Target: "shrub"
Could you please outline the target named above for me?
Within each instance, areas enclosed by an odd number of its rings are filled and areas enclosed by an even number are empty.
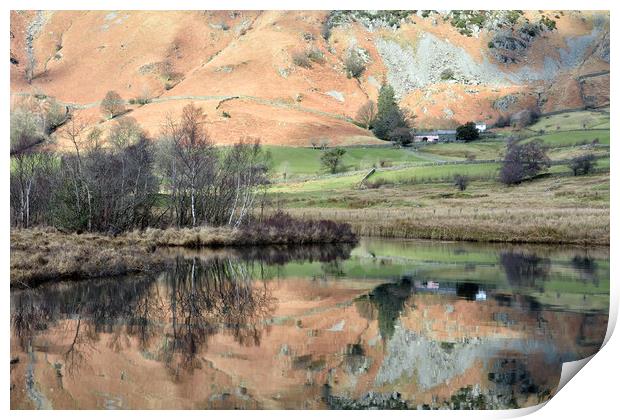
[[[556,21],[546,16],[542,16],[540,21],[545,27],[546,25],[547,30],[551,31],[555,29],[556,29]]]
[[[321,64],[325,63],[325,59],[323,53],[317,48],[316,47],[312,47],[306,51],[306,55],[309,60],[316,63]]]
[[[389,132],[388,136],[390,141],[394,143],[394,144],[398,144],[402,146],[407,146],[411,144],[413,140],[413,136],[410,129],[406,127],[397,127]]]
[[[138,97],[136,98],[130,98],[128,102],[133,105],[137,104],[141,105],[145,105],[149,103],[150,103],[150,99],[147,97]]]
[[[440,76],[441,80],[447,81],[449,80],[453,80],[454,78],[454,73],[452,69],[445,69],[441,72]]]
[[[243,237],[246,238],[248,243],[258,244],[262,243],[275,244],[335,243],[339,242],[343,243],[347,242],[352,243],[356,242],[357,238],[348,223],[343,223],[326,220],[305,220],[294,218],[288,214],[281,211],[279,211],[258,223],[250,223],[243,228]]]
[[[362,57],[358,51],[354,50],[350,50],[346,57],[344,62],[347,75],[347,77],[359,78],[365,70],[366,65]]]
[[[518,128],[522,128],[535,123],[539,119],[540,115],[540,111],[536,108],[530,109],[525,109],[518,112],[512,115],[510,121],[511,125]]]
[[[456,136],[457,140],[471,141],[479,138],[479,131],[476,127],[475,122],[467,122],[467,123],[457,127],[456,132]]]
[[[574,176],[585,175],[592,172],[592,171],[596,165],[596,157],[592,154],[587,154],[585,155],[577,156],[571,160],[568,166],[570,167],[572,171]]]
[[[333,174],[337,173],[341,163],[342,158],[346,151],[341,148],[335,148],[324,151],[320,159],[321,161],[321,165]]]
[[[467,187],[469,184],[469,179],[467,176],[458,174],[454,176],[454,185],[461,191],[465,191]]]
[[[495,124],[495,127],[502,128],[504,127],[508,127],[510,124],[510,116],[500,115],[497,120]]]
[[[293,63],[297,66],[305,68],[309,68],[308,69],[312,67],[310,59],[306,53],[307,52],[301,51],[295,51],[297,52],[293,52],[292,57]]]

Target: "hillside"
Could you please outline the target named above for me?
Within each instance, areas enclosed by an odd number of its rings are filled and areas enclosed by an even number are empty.
[[[11,11],[11,90],[14,102],[26,95],[48,96],[71,106],[104,128],[110,123],[102,120],[98,104],[108,90],[115,90],[125,99],[148,98],[146,105],[131,105],[130,115],[154,136],[167,115],[177,115],[187,102],[197,102],[207,113],[210,133],[217,143],[229,144],[249,135],[271,145],[307,146],[312,140],[320,139],[343,145],[380,143],[372,134],[351,122],[362,103],[376,98],[380,82],[385,79],[394,87],[401,105],[415,114],[417,127],[444,127],[471,120],[494,122],[498,117],[537,105],[542,112],[609,105],[609,14],[600,12],[439,12],[429,11],[392,12],[206,11],[165,12],[131,11],[59,11],[55,12]],[[345,62],[352,53],[363,62],[364,70],[358,78],[348,77]],[[300,54],[308,57],[307,65],[296,59]],[[28,83],[29,67],[33,79]]]

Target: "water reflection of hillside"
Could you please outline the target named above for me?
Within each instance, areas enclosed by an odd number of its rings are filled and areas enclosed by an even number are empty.
[[[11,388],[11,407],[29,407],[35,397],[44,396],[53,406],[70,408],[115,405],[134,408],[153,407],[152,394],[163,408],[372,408],[506,408],[531,405],[548,399],[555,391],[563,362],[586,357],[598,350],[606,330],[607,314],[593,298],[603,297],[607,280],[601,276],[608,261],[584,252],[541,256],[529,249],[511,249],[485,254],[460,248],[436,257],[434,262],[404,266],[405,275],[397,276],[387,267],[383,280],[375,273],[375,259],[352,257],[350,248],[308,247],[223,250],[216,252],[190,251],[172,255],[166,269],[160,276],[66,283],[11,293],[12,354],[18,361],[12,365],[11,384],[25,381],[28,386]],[[483,277],[493,270],[497,283]],[[41,384],[54,382],[52,394]]]

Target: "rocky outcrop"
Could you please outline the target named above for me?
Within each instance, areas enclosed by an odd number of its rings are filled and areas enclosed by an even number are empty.
[[[477,85],[481,84],[492,85],[509,84],[504,75],[496,66],[485,60],[481,63],[476,62],[464,49],[429,33],[424,33],[418,38],[416,48],[407,48],[394,41],[378,37],[375,42],[377,48],[388,71],[387,76],[389,82],[394,88],[397,94],[401,97],[416,89],[422,89],[435,84],[445,82],[448,70],[450,82],[468,85]]]

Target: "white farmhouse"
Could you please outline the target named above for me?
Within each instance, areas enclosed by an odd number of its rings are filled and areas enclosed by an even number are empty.
[[[481,133],[487,130],[487,124],[483,122],[477,122],[476,121],[475,126],[478,130]]]

